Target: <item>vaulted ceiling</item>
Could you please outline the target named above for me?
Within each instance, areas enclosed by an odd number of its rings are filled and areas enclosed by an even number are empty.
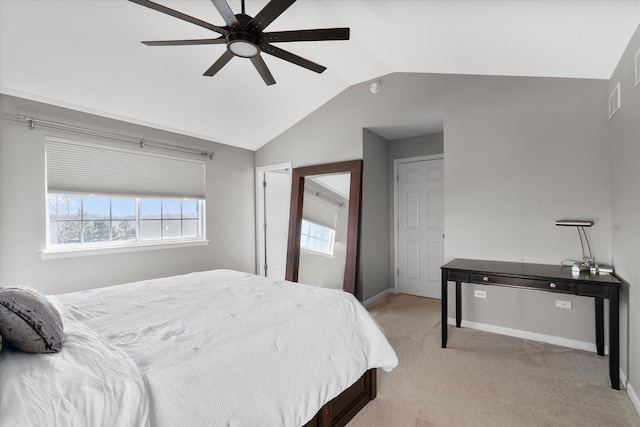
[[[266,86],[248,59],[234,58],[213,78],[202,75],[225,50],[225,45],[149,47],[139,43],[143,40],[211,38],[218,34],[127,1],[54,1],[2,0],[0,4],[0,92],[254,150],[258,149],[349,86],[394,72],[410,72],[608,79],[640,21],[640,0],[614,1],[564,1],[298,0],[267,28],[271,31],[334,27],[351,27],[351,40],[284,43],[278,46],[328,67],[321,75],[268,55],[262,55],[278,84]],[[157,1],[158,3],[221,27],[225,24],[211,1]],[[267,0],[246,0],[246,13],[253,16],[267,4]],[[240,13],[240,0],[230,0],[233,13]]]

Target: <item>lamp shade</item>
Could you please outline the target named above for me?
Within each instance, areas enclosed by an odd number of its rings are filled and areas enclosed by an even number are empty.
[[[557,220],[555,224],[557,225],[555,226],[567,226],[586,227],[590,227],[594,225],[594,221],[588,220],[578,220],[568,219],[564,219],[562,220]]]

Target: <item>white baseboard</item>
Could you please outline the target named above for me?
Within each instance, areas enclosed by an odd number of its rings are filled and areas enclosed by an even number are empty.
[[[391,293],[392,293],[393,290],[394,289],[390,288],[370,298],[363,302],[363,306],[367,307],[378,301],[382,299]]]
[[[634,388],[632,387],[631,383],[627,383],[626,387],[627,393],[629,396],[638,414],[640,414],[640,399]]]
[[[577,349],[593,352],[597,351],[595,343],[585,342],[543,334],[503,327],[487,324],[462,320],[461,326],[493,333],[541,342]],[[448,324],[455,325],[455,318],[448,317]],[[605,346],[605,354],[608,354],[608,346]]]
[[[622,369],[622,367],[621,366],[619,373],[620,383],[626,390],[627,388],[627,381],[628,381],[627,377],[625,373]]]

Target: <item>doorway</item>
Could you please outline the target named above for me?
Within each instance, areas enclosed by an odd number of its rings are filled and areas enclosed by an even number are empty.
[[[257,242],[257,274],[268,277],[274,280],[284,280],[285,276],[287,249],[291,185],[291,174],[292,166],[290,162],[282,164],[260,167],[256,168],[256,218]]]
[[[394,160],[394,216],[396,228],[394,247],[395,269],[395,292],[439,299],[441,298],[441,281],[440,268],[444,259],[444,160],[442,155],[434,155]]]

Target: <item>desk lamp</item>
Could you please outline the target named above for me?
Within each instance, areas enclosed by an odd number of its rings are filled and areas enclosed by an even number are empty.
[[[569,220],[565,219],[556,221],[556,226],[573,226],[577,228],[580,240],[583,255],[581,264],[587,269],[595,266],[595,261],[591,251],[590,245],[584,227],[590,227],[594,225],[594,222],[589,220]],[[588,257],[585,251],[584,243],[585,241],[588,249]],[[581,263],[573,263],[577,265]]]
[[[562,265],[568,265],[564,262],[571,261],[572,269],[575,273],[582,271],[588,270],[592,273],[613,273],[613,267],[609,266],[601,265],[596,264],[590,246],[584,227],[590,227],[594,225],[594,222],[590,220],[569,220],[565,219],[556,221],[556,226],[572,226],[577,228],[580,239],[583,255],[582,262],[567,260],[563,260]],[[585,250],[585,241],[588,251],[588,256]]]

